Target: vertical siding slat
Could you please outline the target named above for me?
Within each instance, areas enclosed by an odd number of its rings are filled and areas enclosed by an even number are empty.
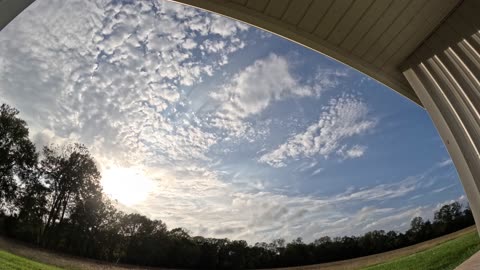
[[[394,39],[398,36],[401,31],[405,29],[416,15],[423,10],[424,6],[431,0],[415,0],[408,5],[399,15],[392,23],[390,27],[372,44],[364,54],[363,57],[367,62],[372,62],[382,53],[384,49],[388,47]]]
[[[325,39],[335,27],[337,24],[344,16],[353,3],[353,0],[336,0],[330,9],[316,28],[314,34],[322,39]]]
[[[263,12],[269,3],[269,0],[248,0],[246,6],[257,11]]]
[[[312,4],[307,12],[299,23],[298,26],[300,29],[304,30],[309,33],[312,33],[315,29],[316,25],[320,22],[327,12],[332,4],[334,3],[334,0],[323,0],[321,1],[315,0]]]
[[[247,2],[247,0],[230,0],[233,2],[241,5],[245,5]]]
[[[355,1],[351,7],[342,19],[335,28],[330,34],[327,38],[329,42],[336,45],[343,41],[346,37],[357,24],[363,17],[364,15],[374,3],[374,0],[365,0],[361,1]]]
[[[293,25],[297,25],[306,13],[308,8],[309,8],[312,3],[313,0],[292,0],[290,4],[283,17],[282,16],[282,20],[288,23]]]
[[[350,32],[345,38],[345,39],[340,42],[340,47],[350,52],[355,46],[368,32],[376,23],[381,17],[385,10],[389,8],[392,3],[392,0],[376,0],[375,2],[368,10],[358,23],[354,27]]]
[[[358,56],[363,56],[366,52],[385,31],[387,31],[393,22],[403,11],[407,7],[411,0],[395,0],[390,8],[386,10],[386,11],[376,23],[368,32],[364,37],[354,48],[352,52]]]
[[[282,16],[288,7],[290,2],[290,0],[272,0],[266,8],[265,10],[265,14],[278,19]],[[292,0],[294,1],[296,0]]]
[[[442,5],[436,5],[439,3],[435,0],[433,6],[423,18],[423,25],[426,25],[426,27],[422,27],[413,32],[411,36],[405,39],[401,42],[401,46],[390,55],[385,57],[383,63],[382,67],[385,67],[387,65],[398,65],[404,58],[406,54],[409,54],[415,50],[423,41],[422,37],[424,37],[430,33],[435,29],[442,18],[437,14],[445,14],[458,4],[459,0],[442,0]]]

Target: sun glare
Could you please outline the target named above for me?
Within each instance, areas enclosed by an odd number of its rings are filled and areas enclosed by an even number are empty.
[[[103,171],[102,184],[104,192],[113,199],[127,206],[132,206],[145,200],[149,193],[151,192],[154,185],[152,180],[145,176],[142,170],[134,168],[128,168],[114,167]]]

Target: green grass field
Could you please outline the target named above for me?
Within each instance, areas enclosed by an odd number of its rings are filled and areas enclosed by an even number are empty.
[[[0,250],[0,269],[3,270],[60,270],[62,269],[52,266],[50,266],[32,261],[12,254],[4,251]]]
[[[428,250],[412,255],[374,266],[363,269],[368,270],[406,270],[411,269],[434,270],[452,270],[475,253],[480,250],[480,240],[477,232],[472,232],[456,239],[448,241]]]

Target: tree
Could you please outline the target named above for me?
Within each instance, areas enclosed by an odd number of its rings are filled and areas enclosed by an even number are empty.
[[[410,227],[410,229],[406,232],[409,242],[413,244],[413,243],[417,243],[426,240],[431,233],[431,229],[432,230],[430,221],[424,222],[423,218],[421,217],[416,217],[411,220]]]
[[[415,235],[420,233],[421,232],[423,228],[425,223],[424,222],[422,217],[416,217],[412,219],[410,225],[410,232]]]
[[[11,203],[16,196],[16,192],[18,188],[18,184],[15,180],[16,176],[20,180],[29,179],[36,167],[38,156],[36,152],[34,144],[29,139],[29,133],[26,122],[18,117],[19,111],[3,103],[0,107],[0,206],[4,206]]]
[[[462,227],[464,227],[475,224],[475,220],[474,219],[473,214],[469,206],[470,205],[467,205],[464,210],[463,213],[463,220]]]
[[[462,208],[461,204],[457,202],[453,202],[453,203],[442,206],[439,210],[434,213],[434,223],[437,228],[437,233],[441,234],[450,232],[457,229],[456,221],[459,221],[462,214]]]
[[[40,168],[42,175],[49,190],[49,210],[43,234],[43,240],[45,245],[50,236],[50,232],[57,227],[62,225],[66,215],[71,214],[76,202],[83,200],[91,195],[92,190],[99,189],[99,184],[100,174],[93,159],[85,146],[78,144],[74,144],[61,147],[44,147],[43,152],[43,157]]]
[[[147,264],[152,264],[151,259],[155,257],[154,251],[157,251],[152,244],[152,239],[161,239],[161,236],[166,234],[167,230],[166,225],[162,222],[158,220],[152,220],[145,216],[134,213],[122,216],[120,220],[120,233],[123,237],[124,241],[123,242],[125,252],[124,259],[126,262],[135,263],[143,262]]]
[[[103,206],[100,216],[102,222],[98,228],[98,232],[93,243],[96,248],[93,258],[110,261],[118,263],[125,254],[124,237],[120,234],[121,226],[121,220],[123,219],[124,213],[116,209],[114,205],[113,206],[109,200],[105,200]]]
[[[460,216],[461,214],[461,204],[457,202],[453,202],[453,203],[445,205],[442,206],[434,215],[434,221],[437,222],[444,223],[448,223],[454,220]]]
[[[221,268],[226,269],[242,269],[246,268],[247,262],[247,250],[248,246],[246,241],[239,240],[237,241],[230,241],[222,248],[220,252],[221,256],[221,260],[219,262]]]
[[[33,239],[36,244],[40,243],[40,238],[43,227],[43,219],[48,211],[46,206],[47,204],[47,189],[39,179],[38,177],[38,173],[32,173],[30,178],[24,179],[19,190],[15,204],[16,204],[18,211],[18,219],[19,225],[17,229],[17,234],[23,234],[20,237],[25,240]]]
[[[83,196],[77,196],[69,217],[69,222],[72,228],[70,237],[68,237],[69,241],[68,247],[75,250],[73,251],[81,254],[84,256],[95,256],[95,254],[103,253],[100,246],[97,246],[101,232],[107,226],[106,222],[110,221],[109,216],[113,214],[109,204],[105,200],[100,187],[94,184],[85,186],[86,192],[84,192]]]

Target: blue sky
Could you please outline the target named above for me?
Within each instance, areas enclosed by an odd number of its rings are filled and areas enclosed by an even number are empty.
[[[439,205],[455,200],[467,203],[458,177],[440,138],[425,111],[393,91],[361,74],[322,55],[276,36],[235,21],[165,1],[80,1],[38,0],[0,33],[0,100],[18,108],[30,126],[32,139],[38,146],[77,140],[89,147],[103,173],[105,190],[122,210],[138,212],[165,221],[170,228],[183,227],[196,235],[245,239],[251,243],[279,238],[291,239],[301,236],[308,242],[323,236],[360,234],[373,229],[404,230],[415,215],[430,218]]]

